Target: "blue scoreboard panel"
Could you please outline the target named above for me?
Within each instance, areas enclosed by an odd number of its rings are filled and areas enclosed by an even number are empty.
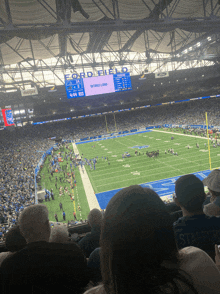
[[[130,73],[126,72],[126,73],[111,74],[109,75],[94,77],[75,79],[69,80],[65,80],[65,84],[67,96],[68,99],[96,95],[123,91],[132,90],[131,80],[130,77]]]

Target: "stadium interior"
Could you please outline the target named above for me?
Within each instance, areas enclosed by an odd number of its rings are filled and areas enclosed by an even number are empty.
[[[141,293],[220,293],[220,254],[215,246],[220,244],[220,177],[216,172],[220,167],[218,151],[220,140],[220,0],[0,0],[0,206],[0,286],[5,294],[20,289],[25,293],[56,293],[62,289],[68,293],[133,294],[138,284]],[[179,267],[192,277],[192,283],[171,269],[167,274],[160,267],[163,260],[170,260],[179,266],[177,259],[170,255],[182,251],[190,257]],[[155,239],[144,237],[154,228]],[[135,199],[139,199],[145,214],[139,214],[139,205]],[[190,255],[199,268],[191,267]],[[129,272],[121,270],[129,265],[134,269]],[[203,267],[207,266],[207,276],[202,276]],[[139,271],[147,276],[146,280],[138,276]],[[152,217],[153,227],[145,226]],[[148,256],[140,259],[140,252],[144,246],[143,255]],[[115,263],[110,270],[110,257]],[[170,232],[163,236],[163,227]],[[161,275],[155,277],[155,267]],[[172,284],[170,290],[166,288],[167,282]],[[136,257],[141,266],[133,262]],[[161,223],[155,217],[158,213]],[[182,281],[175,285],[175,279]],[[190,182],[195,188],[189,188]],[[125,224],[131,224],[130,230]],[[213,274],[213,280],[207,280]]]

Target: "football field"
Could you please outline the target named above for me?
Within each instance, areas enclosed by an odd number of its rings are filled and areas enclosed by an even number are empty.
[[[92,165],[92,170],[86,165],[85,167],[100,208],[105,209],[109,201],[115,194],[117,190],[132,185],[137,184],[154,189],[163,200],[171,197],[175,187],[175,182],[178,176],[190,173],[195,173],[201,179],[205,178],[210,171],[207,139],[202,138],[198,136],[189,136],[178,134],[172,134],[161,129],[152,131],[133,134],[128,134],[120,137],[85,143],[76,143],[79,153],[84,158],[91,159],[98,157],[94,170]],[[58,214],[58,220],[65,223],[69,220],[73,219],[73,211],[76,212],[77,219],[86,219],[90,210],[83,182],[78,168],[73,168],[76,178],[76,186],[71,190],[71,183],[74,179],[70,177],[70,183],[63,172],[56,173],[53,177],[50,174],[50,166],[51,154],[47,158],[41,171],[41,186],[49,190],[53,189],[55,201],[42,202],[48,207],[50,220],[55,221],[54,214]],[[220,147],[214,148],[211,143],[211,148],[212,168],[216,168],[220,167]],[[60,165],[67,172],[71,173],[70,164],[65,168],[68,161],[64,158]],[[159,150],[159,156],[155,158],[149,158],[145,153]],[[63,219],[62,210],[58,207],[61,201],[66,215],[66,220]],[[171,148],[179,154],[177,156],[167,152]],[[130,157],[121,157],[126,152],[130,153]],[[70,143],[69,147],[72,151],[74,146]],[[71,201],[70,196],[74,196],[75,200]],[[62,195],[58,192],[62,186]],[[67,155],[70,151],[64,148]],[[79,204],[81,208],[80,212],[77,208]],[[198,142],[199,148],[195,147]],[[56,177],[58,178],[56,187]],[[63,191],[65,186],[67,191]],[[137,156],[134,155],[137,150]],[[56,155],[60,150],[55,152]]]
[[[98,156],[97,164],[94,169],[86,165],[86,169],[95,193],[98,193],[121,188],[136,184],[141,184],[200,171],[209,170],[209,156],[207,139],[198,137],[153,131],[143,133],[125,136],[123,137],[92,142],[80,144],[76,144],[80,154],[84,158],[91,159]],[[215,148],[211,145],[212,168],[216,168],[220,166],[219,162],[220,158],[220,147]],[[159,150],[159,156],[156,158],[150,158],[146,155],[146,151],[150,152]],[[178,153],[178,157],[167,152],[171,148]],[[121,158],[125,152],[130,153],[130,157]],[[139,152],[135,157],[135,150]],[[199,148],[195,147],[198,142]],[[173,135],[173,140],[170,139]],[[167,154],[164,153],[166,149]]]

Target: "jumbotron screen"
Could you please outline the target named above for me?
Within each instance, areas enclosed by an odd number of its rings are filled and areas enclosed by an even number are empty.
[[[2,109],[2,114],[4,122],[5,127],[11,126],[14,125],[14,121],[12,112],[11,108],[6,108],[8,109]]]
[[[95,77],[81,78],[77,79],[65,80],[65,84],[67,96],[68,99],[89,96],[104,94],[118,92],[123,91],[132,90],[131,80],[130,77],[130,73],[128,72],[124,72],[126,73],[109,74],[109,75]]]

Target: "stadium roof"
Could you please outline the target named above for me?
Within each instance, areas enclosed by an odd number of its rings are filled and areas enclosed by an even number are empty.
[[[0,0],[0,65],[16,64],[23,61],[38,60],[54,57],[67,57],[73,55],[101,52],[134,52],[145,53],[146,57],[152,52],[168,53],[175,57],[185,49],[191,56],[196,50],[189,49],[203,41],[206,48],[211,47],[209,41],[213,41],[211,54],[220,53],[217,47],[220,24],[220,0],[118,0]]]
[[[185,69],[215,65],[220,62],[219,34],[220,30],[220,0],[0,0],[0,94],[37,87],[41,88],[65,85],[64,74],[93,72],[96,76],[98,71],[126,67],[132,76]]]

